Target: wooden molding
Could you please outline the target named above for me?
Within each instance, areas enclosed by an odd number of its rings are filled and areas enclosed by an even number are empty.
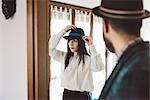
[[[49,100],[49,76],[48,76],[50,72],[49,64],[48,47],[49,34],[50,30],[49,21],[49,5],[48,0],[27,0],[27,56],[28,74],[28,100]]]
[[[75,25],[75,10],[73,8],[71,11],[71,24]]]
[[[34,46],[33,41],[33,10],[32,6],[33,4],[32,0],[27,0],[27,70],[28,86],[28,100],[34,100],[34,94],[35,96],[34,89],[34,55],[33,44]]]
[[[47,100],[49,99],[48,95],[49,95],[48,89],[49,91],[49,83],[48,76],[49,70],[48,72],[49,67],[48,58],[49,58],[48,53],[48,37],[47,37],[49,33],[49,9],[48,0],[34,0],[34,32],[34,41],[35,61],[35,100]]]

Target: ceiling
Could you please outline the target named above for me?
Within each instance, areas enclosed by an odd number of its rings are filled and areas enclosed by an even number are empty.
[[[74,5],[75,5],[88,8],[94,8],[94,7],[99,5],[101,1],[102,0],[52,0],[50,1],[55,1],[69,4]],[[150,1],[148,0],[143,0],[144,5],[144,9],[145,8],[150,10],[150,5],[149,7]]]
[[[75,5],[88,8],[93,8],[99,5],[101,0],[52,0],[50,1],[55,1],[69,4],[74,5]]]

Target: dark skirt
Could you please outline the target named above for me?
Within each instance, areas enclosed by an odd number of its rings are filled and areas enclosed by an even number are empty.
[[[90,96],[89,96],[88,92],[72,91],[67,89],[64,89],[63,96],[63,100],[90,100]]]

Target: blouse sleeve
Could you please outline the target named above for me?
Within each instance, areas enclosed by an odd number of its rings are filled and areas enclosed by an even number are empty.
[[[91,61],[91,67],[92,71],[95,71],[96,72],[104,69],[104,65],[101,58],[101,55],[98,53],[97,52],[94,45],[93,44],[89,46],[90,53]]]
[[[49,43],[49,55],[55,60],[59,62],[63,61],[62,60],[62,58],[63,60],[66,54],[65,52],[58,50],[56,48],[61,38],[65,32],[63,29],[62,31],[61,31],[56,35],[54,35],[50,38]]]

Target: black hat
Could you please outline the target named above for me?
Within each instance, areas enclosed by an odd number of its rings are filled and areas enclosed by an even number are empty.
[[[95,15],[106,18],[122,19],[142,19],[150,17],[150,12],[146,10],[143,9],[143,1],[141,0],[102,0],[100,6],[93,8],[93,10],[92,10]]]
[[[63,38],[68,39],[72,39],[76,38],[78,38],[76,39],[81,38],[85,35],[83,29],[79,28],[74,28],[76,29],[72,29],[68,36],[63,36]]]

